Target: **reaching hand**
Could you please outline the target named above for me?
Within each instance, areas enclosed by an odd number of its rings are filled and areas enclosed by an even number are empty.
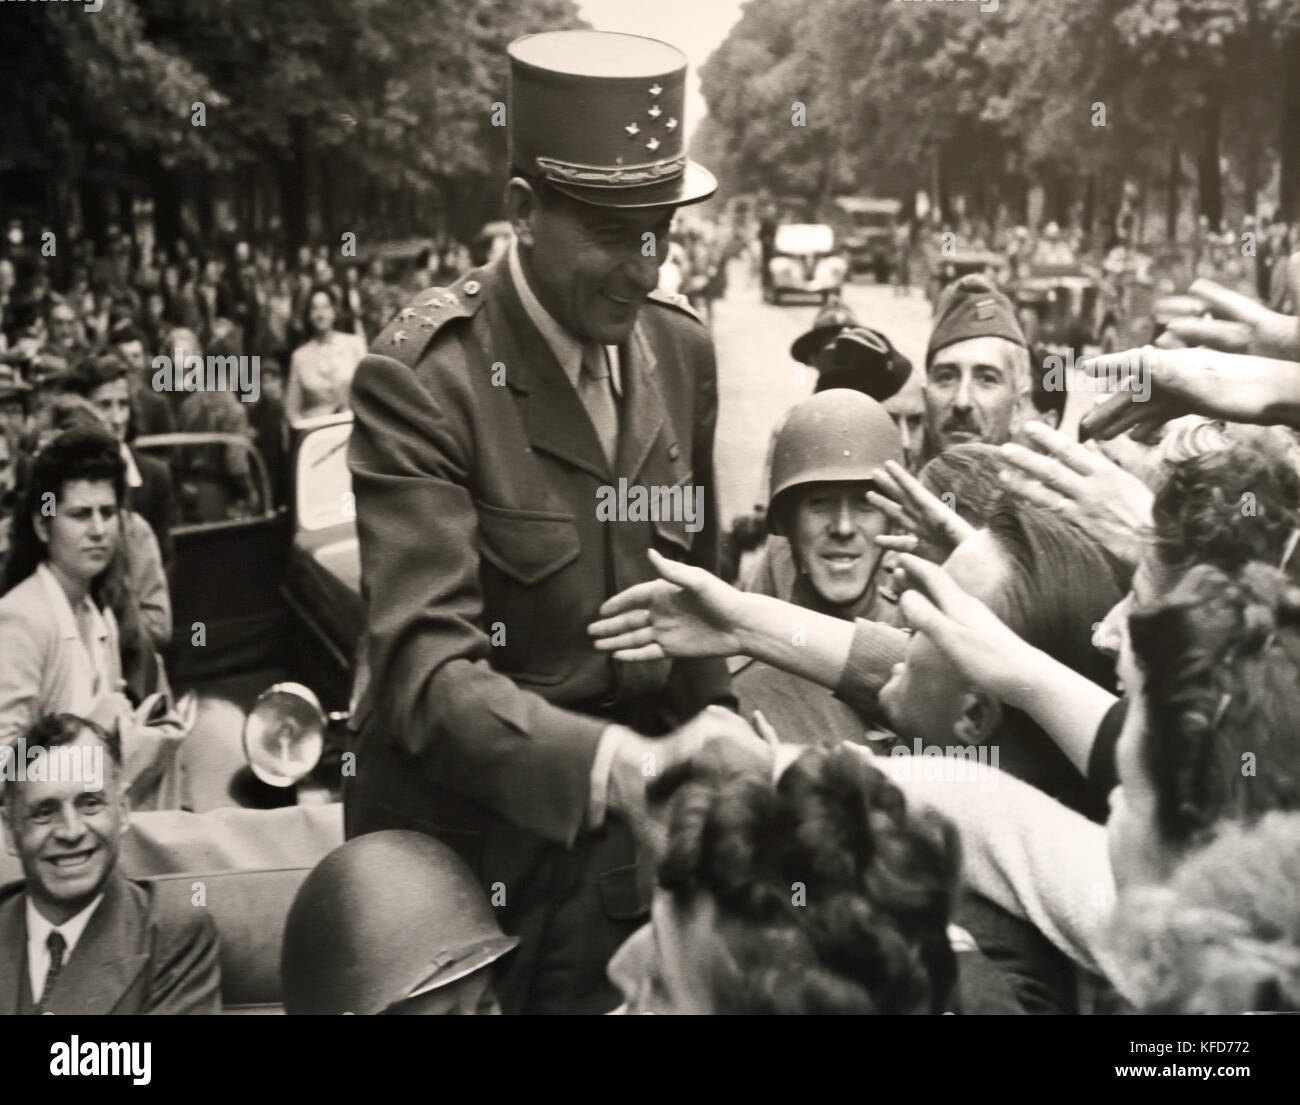
[[[1035,662],[1034,650],[980,601],[965,591],[939,566],[915,556],[904,554],[899,559],[915,586],[903,595],[899,605],[907,622],[914,630],[924,633],[976,687],[1015,706],[1018,694],[1025,686],[1025,674]]]
[[[1086,413],[1080,423],[1080,438],[1109,439],[1136,428],[1146,431],[1189,413],[1243,423],[1293,422],[1300,388],[1300,366],[1248,356],[1234,355],[1201,348],[1171,350],[1148,348],[1101,356],[1081,362],[1082,370],[1097,379],[1114,380],[1122,389]]]
[[[1192,284],[1189,292],[1214,318],[1194,317],[1180,318],[1172,320],[1156,344],[1163,348],[1173,348],[1201,346],[1228,353],[1239,353],[1284,360],[1300,360],[1300,331],[1295,317],[1274,312],[1255,300],[1209,280],[1201,279]]]
[[[691,760],[703,768],[732,773],[751,773],[770,780],[775,747],[737,714],[717,705],[708,707],[664,737],[645,737],[628,730],[622,733],[610,772],[609,803],[625,815],[646,859],[652,860],[663,854],[667,836],[666,809],[662,803],[653,807],[645,790],[657,779]],[[654,870],[654,863],[643,864],[647,871]]]
[[[1035,505],[1057,511],[1091,535],[1122,560],[1135,567],[1145,552],[1151,531],[1153,494],[1142,481],[1098,453],[1083,447],[1041,423],[1027,423],[1024,433],[1040,453],[1009,443],[1001,447],[1009,468],[999,474],[1008,491]]]
[[[613,651],[615,659],[626,661],[658,660],[667,657],[713,657],[734,655],[741,650],[736,631],[739,620],[741,593],[704,569],[672,561],[650,549],[649,558],[662,579],[634,585],[606,601],[600,608],[601,619],[587,626],[598,651]]]
[[[889,461],[872,473],[872,480],[885,494],[872,490],[867,492],[868,501],[918,541],[898,540],[899,534],[876,539],[879,545],[890,550],[912,551],[921,541],[937,550],[940,560],[944,559],[963,541],[976,530],[958,515],[956,511],[932,493],[896,461]]]

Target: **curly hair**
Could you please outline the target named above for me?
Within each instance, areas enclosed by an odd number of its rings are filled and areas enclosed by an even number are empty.
[[[1254,560],[1279,565],[1291,535],[1300,523],[1300,476],[1295,463],[1294,443],[1256,427],[1234,427],[1222,448],[1184,457],[1169,465],[1163,482],[1156,492],[1153,509],[1155,559],[1173,579],[1197,563],[1211,564],[1229,573]]]
[[[683,905],[702,893],[718,907],[718,933],[738,969],[716,968],[711,981],[717,1013],[749,1014],[930,1014],[942,1012],[956,978],[956,961],[946,932],[960,870],[960,846],[956,828],[933,810],[909,811],[902,792],[876,768],[849,750],[812,748],[784,773],[775,790],[762,779],[742,775],[691,777],[674,793],[668,846],[659,871],[659,884]]]
[[[1223,818],[1251,819],[1274,809],[1300,810],[1300,589],[1272,566],[1253,562],[1231,575],[1211,565],[1194,566],[1167,595],[1130,614],[1129,629],[1134,658],[1143,675],[1146,722],[1141,754],[1155,790],[1157,826],[1165,840],[1176,846],[1195,845]]]
[[[1182,862],[1168,885],[1130,890],[1112,921],[1110,940],[1124,962],[1141,1012],[1179,1014],[1238,1014],[1250,1011],[1300,1012],[1300,815],[1274,811],[1250,826],[1225,823],[1212,841]]]
[[[116,502],[120,508],[125,496],[125,470],[118,444],[108,432],[97,426],[65,430],[40,450],[27,473],[25,486],[15,501],[10,552],[0,576],[0,595],[6,594],[33,573],[46,557],[48,550],[35,531],[33,517],[41,513],[43,495],[53,491],[56,503],[61,498],[68,482],[76,480],[107,481],[112,485]],[[107,572],[101,572],[92,586],[92,594],[98,604],[103,606],[102,586]]]

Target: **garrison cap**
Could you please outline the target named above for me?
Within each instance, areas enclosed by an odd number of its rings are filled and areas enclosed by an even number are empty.
[[[511,42],[508,129],[511,167],[527,174],[539,176],[561,192],[592,205],[622,208],[641,208],[694,203],[709,198],[718,186],[711,172],[686,157],[684,120],[686,59],[679,49],[649,37],[576,29],[528,35]]]

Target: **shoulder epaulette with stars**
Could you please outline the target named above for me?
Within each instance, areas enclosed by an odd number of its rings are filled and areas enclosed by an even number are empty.
[[[409,366],[415,366],[438,331],[453,319],[472,317],[482,300],[479,295],[481,286],[478,280],[468,276],[449,287],[424,289],[407,302],[375,339],[369,352],[394,358]]]
[[[687,297],[679,294],[656,289],[650,292],[647,298],[651,301],[680,310],[699,323],[704,326],[704,320],[691,305]]]

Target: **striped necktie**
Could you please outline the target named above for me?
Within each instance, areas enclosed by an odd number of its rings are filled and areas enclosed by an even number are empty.
[[[579,396],[590,418],[607,461],[610,465],[614,464],[617,451],[619,429],[617,408],[615,403],[605,349],[597,343],[585,343],[583,349],[578,391]]]
[[[49,934],[46,942],[50,957],[50,961],[39,1000],[36,1006],[38,1012],[43,1013],[48,1003],[63,966],[66,941],[62,934],[53,929]]]

